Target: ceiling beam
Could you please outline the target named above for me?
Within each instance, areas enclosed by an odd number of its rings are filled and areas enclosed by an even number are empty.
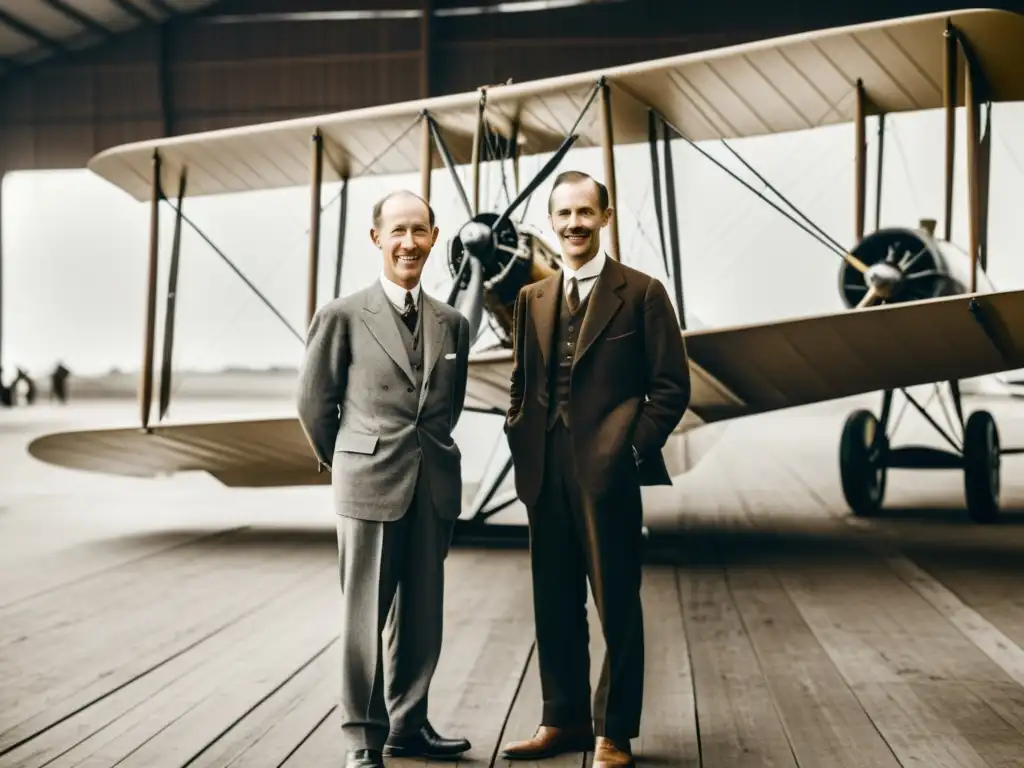
[[[114,35],[113,31],[96,20],[86,14],[73,5],[64,0],[42,0],[51,8],[67,18],[73,21],[85,29],[103,38],[108,39]]]
[[[165,0],[148,0],[149,3],[165,16],[165,21],[175,18],[180,14]]]
[[[30,39],[53,52],[60,53],[65,53],[66,49],[61,43],[32,26],[0,8],[0,25],[5,26]]]
[[[151,16],[129,0],[110,0],[116,5],[129,15],[141,23],[149,24],[159,20]]]

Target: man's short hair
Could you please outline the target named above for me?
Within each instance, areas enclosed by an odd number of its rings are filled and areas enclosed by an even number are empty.
[[[429,224],[432,229],[435,225],[435,214],[430,204],[419,195],[409,190],[397,190],[387,194],[375,203],[372,210],[372,220],[374,229],[379,229],[381,225],[382,207],[390,198],[400,195],[406,195],[411,196],[419,200],[425,205],[428,211]]]
[[[549,197],[548,207],[550,215],[553,195],[556,188],[563,184],[570,183],[574,183],[589,179],[596,185],[598,192],[598,200],[599,208],[602,212],[607,209],[609,205],[609,194],[606,186],[589,175],[580,171],[571,170],[560,173],[555,179]]]

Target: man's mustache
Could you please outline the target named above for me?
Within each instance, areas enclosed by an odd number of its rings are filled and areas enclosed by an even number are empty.
[[[564,236],[583,236],[591,234],[591,231],[587,229],[573,229],[564,231]]]

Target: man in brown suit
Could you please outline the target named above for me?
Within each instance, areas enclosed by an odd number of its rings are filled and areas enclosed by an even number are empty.
[[[642,533],[641,485],[671,483],[660,451],[689,406],[690,384],[686,351],[668,294],[658,280],[607,257],[600,247],[600,231],[613,216],[605,186],[583,173],[569,171],[556,178],[549,201],[549,220],[561,244],[563,270],[520,291],[516,302],[511,402],[505,427],[514,464],[517,494],[528,509],[537,647],[543,698],[543,718],[533,738],[505,746],[503,758],[533,760],[572,751],[595,749],[594,768],[633,765],[629,740],[638,736],[644,676],[643,620],[640,596]],[[586,608],[588,576],[608,648],[593,706],[590,702],[588,631]]]

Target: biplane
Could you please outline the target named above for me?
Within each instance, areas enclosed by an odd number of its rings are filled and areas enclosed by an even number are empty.
[[[512,358],[511,307],[520,288],[559,270],[558,253],[513,214],[575,147],[600,147],[612,207],[616,206],[615,146],[649,144],[658,222],[689,358],[692,387],[690,408],[663,451],[671,474],[682,474],[694,464],[686,455],[686,436],[727,420],[866,393],[882,393],[880,412],[853,411],[838,440],[842,488],[854,514],[871,514],[882,506],[888,468],[948,468],[963,471],[967,509],[976,522],[998,519],[1002,448],[994,418],[982,409],[965,416],[960,381],[1024,367],[1024,291],[994,292],[986,277],[991,104],[1024,99],[1017,56],[1024,47],[1024,16],[995,10],[968,10],[838,28],[542,80],[485,87],[468,93],[130,144],[103,151],[89,162],[89,169],[151,207],[146,323],[140,385],[141,427],[46,435],[30,444],[31,455],[52,464],[106,473],[141,476],[200,470],[233,487],[329,484],[329,474],[320,473],[296,418],[150,425],[154,385],[158,207],[164,201],[176,211],[158,417],[163,420],[168,404],[175,287],[184,197],[310,185],[308,320],[316,309],[322,184],[341,183],[342,207],[349,180],[371,174],[421,173],[423,198],[430,200],[431,171],[446,167],[454,179],[467,218],[446,255],[453,286],[447,300],[468,316],[475,336],[485,318],[496,330],[498,344],[471,353],[467,409],[504,416]],[[713,161],[700,143],[815,128],[840,123],[854,123],[856,179],[853,201],[856,245],[849,249],[785,208],[762,194],[762,198],[839,258],[838,287],[847,310],[753,325],[692,329],[685,328],[671,141],[684,141]],[[946,110],[944,236],[935,233],[936,221],[865,233],[867,118],[932,108]],[[888,428],[894,393],[902,391],[949,443],[949,449],[891,445]],[[969,214],[968,248],[954,246],[951,236],[956,108],[965,107]],[[501,212],[480,210],[479,165],[494,160],[511,164],[517,194]],[[496,493],[511,468],[509,461],[482,485],[461,526],[479,529],[514,498]],[[959,430],[945,431],[906,390],[924,384],[950,387]],[[553,152],[534,179],[519,187],[519,157]],[[613,217],[605,241],[610,257],[619,259],[618,225]],[[466,191],[455,169],[471,165],[472,187]],[[733,173],[750,192],[761,192]],[[177,189],[177,204],[164,194]]]

